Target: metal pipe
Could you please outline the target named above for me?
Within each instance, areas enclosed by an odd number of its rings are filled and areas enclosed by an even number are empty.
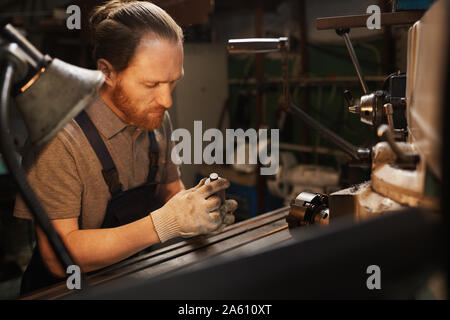
[[[22,49],[24,51],[29,55],[31,59],[29,62],[32,66],[38,70],[45,66],[46,61],[45,56],[18,31],[8,23],[1,32],[4,36],[8,37],[10,41],[18,44]]]
[[[300,145],[288,143],[280,142],[279,145],[280,150],[287,150],[301,152],[313,153],[324,154],[332,155],[336,157],[347,158],[348,158],[348,154],[341,151],[342,150],[338,150],[322,147],[316,147],[304,145]]]
[[[364,94],[368,94],[369,90],[367,85],[364,79],[364,75],[363,74],[358,60],[349,36],[348,30],[344,30],[346,31],[339,32],[337,33],[343,37],[348,51],[352,61],[357,73],[357,75],[362,86],[364,93]]]
[[[281,50],[282,56],[282,69],[283,79],[282,86],[284,103],[284,107],[286,110],[289,106],[290,95],[289,82],[288,58],[288,53],[287,42],[282,42]]]
[[[370,156],[370,152],[366,149],[356,147],[339,136],[324,126],[295,105],[295,104],[291,102],[288,111],[292,114],[296,116],[326,139],[330,141],[338,146],[353,158],[359,160],[366,157],[363,155],[369,154]]]

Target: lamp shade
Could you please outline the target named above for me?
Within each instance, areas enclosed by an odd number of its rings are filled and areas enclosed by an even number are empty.
[[[104,81],[104,76],[102,72],[81,68],[64,62],[55,58],[51,62],[38,76],[34,82],[30,81],[29,87],[15,97],[16,106],[21,113],[28,131],[30,141],[34,147],[40,147],[53,138],[63,127],[89,104]]]

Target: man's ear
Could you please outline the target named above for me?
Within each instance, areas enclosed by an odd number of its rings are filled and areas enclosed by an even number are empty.
[[[102,72],[105,76],[105,84],[111,87],[115,87],[114,86],[116,79],[117,74],[113,66],[106,60],[102,58],[98,60],[97,61],[97,69]]]

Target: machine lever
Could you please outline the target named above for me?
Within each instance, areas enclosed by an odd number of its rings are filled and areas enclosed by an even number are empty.
[[[354,159],[359,160],[369,160],[371,157],[371,150],[366,148],[360,148],[355,146],[333,132],[295,105],[294,103],[290,102],[288,112],[297,117],[314,130],[326,139],[339,147]]]
[[[417,164],[420,160],[420,156],[416,153],[407,153],[400,149],[397,143],[394,138],[394,132],[390,129],[388,125],[384,124],[379,126],[377,131],[377,135],[382,139],[388,143],[392,150],[397,156],[397,163],[401,168],[414,170]]]
[[[360,82],[364,92],[364,94],[368,94],[369,93],[369,89],[366,83],[358,60],[355,52],[353,46],[349,37],[349,33],[350,29],[348,28],[338,28],[340,29],[336,29],[336,33],[341,36],[342,36],[344,40],[353,64],[355,68]]]

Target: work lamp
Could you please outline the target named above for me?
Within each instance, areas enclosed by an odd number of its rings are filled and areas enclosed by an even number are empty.
[[[27,181],[26,175],[20,165],[8,124],[9,114],[9,109],[12,99],[20,112],[28,132],[28,138],[33,148],[38,149],[42,147],[54,137],[72,119],[89,104],[104,81],[104,75],[100,72],[77,67],[41,53],[23,36],[12,25],[8,24],[0,30],[0,76],[1,80],[0,91],[0,147],[6,164],[37,224],[41,227],[65,270],[74,263],[62,241],[51,225],[47,215],[34,192]]]

